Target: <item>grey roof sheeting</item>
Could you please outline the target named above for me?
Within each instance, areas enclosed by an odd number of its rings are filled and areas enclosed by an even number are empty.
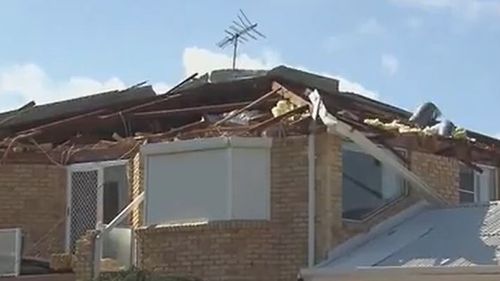
[[[324,264],[323,266],[344,272],[354,270],[359,267],[432,267],[436,266],[447,267],[483,265],[500,265],[500,202],[492,202],[481,205],[465,205],[454,208],[425,210],[402,223],[393,227],[351,251],[347,254]]]
[[[46,104],[38,105],[20,112],[16,110],[0,113],[0,129],[40,121],[57,117],[77,115],[82,112],[88,112],[129,102],[140,102],[148,98],[152,98],[157,96],[151,86],[144,86],[142,87],[134,87],[119,91],[118,90],[100,93],[62,101]]]

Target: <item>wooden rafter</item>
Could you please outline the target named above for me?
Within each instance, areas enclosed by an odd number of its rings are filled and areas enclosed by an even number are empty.
[[[224,112],[237,109],[248,105],[252,102],[250,101],[246,102],[242,102],[223,104],[211,105],[194,107],[173,109],[145,112],[141,112],[133,113],[132,116],[137,117],[147,118],[152,117],[166,117],[174,115],[183,114],[204,114],[220,112]]]
[[[237,116],[246,110],[248,110],[264,101],[276,93],[279,89],[278,88],[272,90],[249,104],[237,110],[236,110],[222,119],[218,121],[213,126],[217,126],[231,119],[236,116]]]
[[[284,98],[289,100],[296,105],[300,107],[301,106],[307,105],[310,107],[312,106],[310,102],[298,94],[287,88],[283,85],[278,82],[274,81],[272,83],[272,89],[278,91],[276,92]]]

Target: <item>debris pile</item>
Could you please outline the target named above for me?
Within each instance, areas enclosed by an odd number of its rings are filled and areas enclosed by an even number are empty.
[[[142,144],[156,142],[165,142],[186,139],[234,135],[238,136],[283,135],[304,134],[308,128],[301,125],[303,120],[309,118],[307,105],[298,106],[290,101],[283,93],[288,90],[283,86],[276,84],[276,88],[253,100],[249,100],[244,97],[254,95],[242,95],[235,101],[213,100],[207,103],[202,94],[198,95],[187,93],[159,96],[142,104],[119,108],[115,111],[105,107],[95,111],[82,113],[55,121],[47,122],[37,126],[31,126],[7,136],[0,143],[1,163],[13,160],[36,162],[41,161],[59,165],[65,165],[76,162],[97,161],[129,158]],[[35,154],[40,157],[36,160],[32,160]],[[296,97],[306,103],[304,97]],[[193,106],[186,107],[185,103]]]
[[[436,135],[449,138],[458,139],[466,139],[473,142],[476,140],[467,137],[466,129],[457,127],[450,121],[445,119],[439,122],[438,119],[442,114],[436,105],[430,102],[426,102],[417,108],[406,124],[401,121],[396,119],[389,123],[382,122],[378,118],[372,119],[368,118],[364,120],[364,123],[380,129],[396,132],[400,134],[414,134],[422,136],[432,136]]]

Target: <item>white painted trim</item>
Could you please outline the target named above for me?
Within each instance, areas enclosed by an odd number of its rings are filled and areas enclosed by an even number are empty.
[[[110,167],[115,166],[126,165],[128,161],[129,160],[109,160],[111,161],[90,162],[79,163],[68,165],[67,168],[73,171],[82,171],[97,170],[95,169]]]
[[[102,222],[103,214],[103,198],[104,168],[116,166],[125,166],[128,164],[128,160],[123,160],[115,160],[95,162],[91,162],[79,163],[73,164],[66,166],[67,176],[67,180],[66,184],[67,190],[66,223],[65,244],[66,252],[69,253],[71,248],[71,217],[72,206],[71,202],[72,196],[72,173],[74,172],[97,171],[98,175],[97,189],[97,202],[96,223],[96,227],[98,227],[100,222]]]
[[[140,157],[143,159],[140,161],[144,161],[143,166],[144,171],[143,172],[143,185],[144,183],[143,190],[144,194],[145,192],[145,197],[143,201],[142,221],[144,225],[148,225],[148,203],[149,199],[148,192],[148,185],[149,171],[148,167],[149,165],[149,161],[147,155],[144,155],[144,157]],[[142,150],[140,153],[142,154]]]
[[[22,233],[20,228],[17,228],[15,229],[16,237],[15,245],[16,249],[16,257],[15,266],[14,273],[15,271],[15,276],[19,276],[21,272],[22,254]]]
[[[97,202],[96,211],[96,229],[101,229],[103,226],[103,215],[104,205],[103,207],[104,201],[104,169],[102,168],[98,168],[100,169],[97,169],[97,194],[96,204]]]
[[[179,141],[155,143],[143,145],[140,150],[143,155],[168,154],[182,152],[216,149],[231,147],[252,148],[261,148],[263,147],[270,148],[272,144],[271,138],[229,137],[215,137],[213,138],[208,138],[185,140]]]
[[[227,220],[231,220],[234,216],[233,209],[233,195],[234,191],[233,182],[233,149],[230,147],[228,147],[226,152],[227,170],[227,194],[226,192],[227,197],[226,200],[227,200],[226,204],[227,208]]]

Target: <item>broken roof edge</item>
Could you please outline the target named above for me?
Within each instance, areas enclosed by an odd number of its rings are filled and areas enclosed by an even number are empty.
[[[368,97],[358,93],[346,91],[340,91],[339,94],[347,98],[356,100],[362,102],[368,103],[383,110],[387,110],[395,114],[400,116],[400,117],[408,119],[413,114],[406,109],[393,105],[383,102],[379,100]],[[481,142],[492,144],[500,146],[500,139],[494,137],[483,133],[468,129],[466,129],[467,135]]]
[[[194,79],[170,93],[177,93],[182,92],[211,84],[230,83],[244,80],[248,80],[262,78],[281,80],[291,83],[299,84],[305,87],[309,87],[318,88],[319,90],[331,93],[335,93],[339,91],[339,80],[330,77],[319,75],[284,65],[280,65],[268,70],[262,69],[216,69],[208,72]]]
[[[0,122],[6,119],[10,119],[0,124],[2,128],[12,126],[16,126],[28,123],[41,121],[47,119],[51,119],[66,115],[77,114],[81,112],[91,111],[95,108],[100,108],[115,105],[126,102],[130,102],[141,99],[153,98],[157,96],[151,85],[134,86],[119,90],[111,90],[64,100],[41,104],[38,104],[30,108],[24,109],[16,109],[7,111],[0,113]],[[24,116],[19,116],[21,112]],[[59,111],[55,113],[50,111]]]

